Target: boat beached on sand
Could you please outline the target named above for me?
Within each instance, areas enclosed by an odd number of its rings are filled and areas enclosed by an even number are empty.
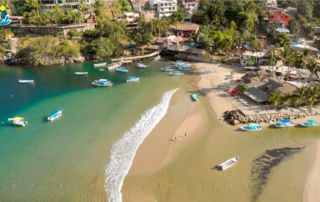
[[[21,117],[15,117],[13,118],[9,118],[8,120],[11,124],[15,126],[26,127],[28,124],[28,122],[23,119],[25,118]]]
[[[283,119],[278,122],[272,125],[275,126],[273,127],[280,128],[293,127],[294,125],[294,123],[289,119]]]
[[[129,76],[127,80],[126,81],[127,83],[138,82],[140,81],[140,78],[135,76]]]
[[[18,83],[23,84],[33,84],[36,82],[33,80],[28,80],[20,79],[19,78]]]
[[[258,131],[262,129],[262,127],[258,124],[254,123],[250,123],[250,124],[245,126],[241,126],[240,129],[244,131]]]
[[[320,123],[312,119],[310,119],[305,122],[304,123],[300,123],[300,126],[305,127],[313,127],[320,126]]]
[[[106,79],[99,79],[94,81],[93,80],[92,85],[99,87],[109,87],[113,86],[113,84],[110,80]]]
[[[217,164],[217,168],[221,170],[225,170],[235,165],[240,159],[240,157],[234,157],[230,159],[229,159],[226,161],[218,165]]]
[[[54,110],[56,111],[52,111],[50,115],[47,119],[49,122],[55,121],[57,119],[61,117],[62,117],[63,110]]]
[[[198,101],[200,98],[199,94],[193,94],[192,93],[191,98],[193,101]]]

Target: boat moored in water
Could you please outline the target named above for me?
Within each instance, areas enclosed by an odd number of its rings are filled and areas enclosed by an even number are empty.
[[[25,118],[21,117],[15,117],[13,118],[9,118],[8,120],[11,124],[15,126],[26,127],[28,124],[28,122],[23,119]]]
[[[103,63],[101,63],[93,64],[94,68],[102,68],[106,66],[108,64],[105,62]]]
[[[217,164],[217,168],[221,170],[225,170],[235,165],[240,159],[240,157],[234,157],[230,159],[229,159],[226,161],[218,165]]]
[[[129,71],[126,67],[120,66],[121,67],[117,68],[117,72],[126,73],[130,72]]]
[[[179,70],[190,71],[192,70],[192,68],[190,64],[186,62],[180,61],[182,60],[177,60],[175,64],[175,68],[176,66]]]
[[[114,71],[118,68],[121,67],[122,63],[123,62],[115,62],[113,63],[112,63],[108,65],[107,64],[107,68],[109,72]]]
[[[73,74],[78,75],[88,75],[88,72],[76,72]]]
[[[179,76],[184,75],[184,73],[178,70],[176,70],[172,72],[169,74],[172,76]]]
[[[33,84],[36,82],[33,80],[28,80],[20,79],[19,78],[18,83],[23,84]]]
[[[110,80],[106,79],[99,79],[94,81],[93,80],[92,85],[99,87],[109,87],[113,86],[113,84]]]
[[[248,124],[250,125],[245,126],[241,126],[240,129],[244,131],[257,131],[262,130],[262,128],[259,124],[253,123]]]
[[[165,72],[173,72],[174,70],[172,67],[166,66],[160,69],[162,70],[160,71]]]
[[[139,68],[147,68],[149,66],[141,63],[137,63],[136,67]]]
[[[50,122],[55,121],[57,119],[61,117],[62,117],[63,110],[56,110],[51,112],[49,117],[46,119]]]
[[[280,128],[293,127],[294,125],[294,123],[289,119],[283,119],[278,122],[272,125],[275,126],[273,127]]]
[[[300,126],[305,127],[313,127],[320,126],[320,123],[312,119],[310,119],[305,122],[304,123],[300,123]]]
[[[127,83],[138,82],[140,81],[140,78],[135,76],[129,76],[127,80],[126,81]]]

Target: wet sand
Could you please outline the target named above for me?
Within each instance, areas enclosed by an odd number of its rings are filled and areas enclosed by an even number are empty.
[[[265,190],[259,197],[259,201],[301,201],[303,193],[303,186],[313,159],[311,146],[314,142],[313,138],[300,139],[301,129],[276,130],[266,129],[255,134],[241,132],[223,122],[221,116],[224,111],[241,107],[241,103],[225,95],[224,89],[231,86],[230,81],[243,75],[235,68],[226,66],[199,63],[194,65],[197,72],[196,86],[178,91],[172,101],[167,115],[147,138],[139,149],[123,187],[123,201],[227,201],[252,201],[252,178],[251,174],[252,162],[267,150],[288,147],[307,147],[300,152],[284,159],[278,167],[272,169],[271,174],[267,176],[268,180]],[[241,161],[233,168],[225,172],[215,171],[214,166],[235,155],[241,156]],[[200,102],[191,102],[189,95],[195,91],[200,92],[202,96]],[[252,112],[260,111],[261,107],[249,107],[243,109]],[[278,170],[288,169],[285,175],[281,175]],[[316,130],[308,129],[311,134],[316,134]],[[297,166],[300,170],[290,169],[293,166]],[[282,190],[278,189],[281,184]],[[295,190],[291,189],[294,184]]]

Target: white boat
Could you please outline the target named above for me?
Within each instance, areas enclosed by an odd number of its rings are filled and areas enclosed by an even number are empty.
[[[94,68],[102,68],[106,66],[108,64],[105,62],[103,63],[101,63],[93,64]]]
[[[161,59],[161,56],[159,55],[155,57],[152,59],[155,61],[157,61]]]
[[[138,82],[140,81],[140,78],[135,76],[129,76],[127,80],[126,81],[127,83]]]
[[[147,68],[149,66],[141,63],[137,63],[136,67],[137,65],[137,68]]]
[[[92,82],[92,85],[99,87],[112,87],[113,85],[113,83],[107,79],[98,79],[100,80],[96,80]]]
[[[32,84],[36,82],[33,80],[26,80],[20,79],[19,78],[18,83],[23,84]]]
[[[88,75],[88,72],[76,72],[73,74],[78,75]]]
[[[174,71],[169,73],[169,75],[174,76],[179,76],[184,75],[184,73],[178,70],[176,70]]]
[[[56,111],[52,111],[50,115],[47,119],[49,122],[55,121],[57,119],[61,117],[62,117],[63,110],[54,110]]]
[[[107,66],[107,68],[109,72],[117,70],[117,68],[121,67],[122,63],[120,62],[116,62],[118,63],[112,63]]]
[[[11,124],[15,126],[26,127],[28,124],[28,122],[23,119],[25,118],[19,117],[15,117],[13,118],[9,118],[8,120]]]
[[[225,170],[235,165],[240,159],[240,157],[234,157],[230,159],[229,159],[226,161],[218,165],[217,168],[221,170]]]

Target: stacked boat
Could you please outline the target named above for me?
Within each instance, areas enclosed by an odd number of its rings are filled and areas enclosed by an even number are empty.
[[[113,86],[113,84],[110,80],[106,79],[99,79],[94,81],[93,80],[92,85],[99,87],[109,87]]]
[[[8,120],[12,125],[22,127],[26,127],[28,124],[28,122],[23,119],[25,118],[21,117],[15,117],[13,118],[9,118]]]
[[[61,110],[55,110],[51,112],[49,117],[46,119],[50,122],[52,122],[60,118],[61,117],[62,117],[63,110],[59,109]]]

